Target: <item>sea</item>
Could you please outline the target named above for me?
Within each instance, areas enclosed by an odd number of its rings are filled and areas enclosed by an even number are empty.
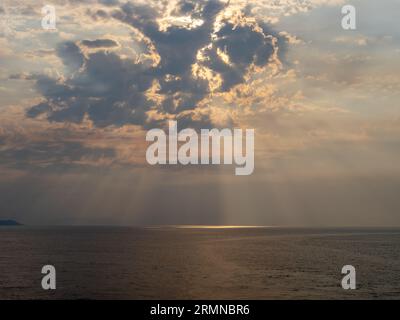
[[[146,227],[31,227],[0,227],[0,299],[187,299],[400,299],[400,228],[330,228],[224,227],[219,228],[188,226]],[[42,289],[42,267],[50,264],[56,269],[56,290],[46,290]],[[356,273],[356,290],[346,290],[342,288],[342,268],[346,265],[354,266]]]

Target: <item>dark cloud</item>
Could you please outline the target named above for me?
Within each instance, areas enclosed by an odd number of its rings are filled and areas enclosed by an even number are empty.
[[[228,91],[234,86],[243,82],[246,72],[250,65],[263,66],[267,64],[275,49],[271,35],[275,38],[281,38],[264,25],[263,27],[257,26],[262,30],[255,30],[253,25],[236,26],[230,22],[226,21],[220,29],[215,34],[215,39],[212,47],[206,50],[206,55],[208,58],[204,64],[211,69],[221,75],[223,82],[221,89],[223,91]],[[226,54],[229,58],[229,64],[225,63],[222,59],[220,55],[217,54],[218,50]]]
[[[269,35],[274,34],[264,26],[257,28],[253,25],[235,25],[225,20],[219,30],[214,30],[217,15],[223,11],[226,4],[216,0],[204,1],[195,1],[181,0],[177,6],[173,14],[190,16],[194,19],[200,19],[203,23],[195,27],[171,25],[161,30],[158,22],[161,12],[149,5],[137,4],[130,2],[124,4],[112,13],[112,17],[132,27],[145,36],[151,44],[152,49],[148,48],[150,54],[154,54],[153,49],[160,58],[157,66],[122,58],[113,52],[99,51],[85,56],[78,45],[94,48],[105,48],[117,45],[115,41],[106,39],[84,40],[80,43],[66,42],[58,46],[57,53],[64,63],[74,74],[68,78],[61,80],[40,76],[36,77],[36,87],[43,96],[44,101],[28,110],[27,115],[32,118],[45,113],[50,121],[63,122],[80,122],[86,114],[97,126],[103,127],[111,125],[120,126],[127,124],[134,124],[149,127],[161,124],[160,120],[154,121],[149,118],[147,112],[152,109],[157,110],[161,115],[184,119],[188,126],[196,127],[200,124],[207,127],[212,123],[209,117],[192,117],[201,102],[211,94],[208,79],[194,78],[192,68],[196,63],[212,70],[221,76],[223,83],[217,91],[223,92],[228,91],[235,85],[242,83],[251,65],[265,66],[274,51],[274,43]],[[162,102],[157,104],[150,100],[146,93],[156,81],[158,85],[157,93],[163,97]],[[223,52],[229,57],[230,63],[226,63],[220,56],[219,51]],[[202,50],[206,60],[200,62],[197,55]]]
[[[183,1],[179,2],[173,13],[174,15],[189,14],[194,12],[196,8],[196,2],[187,0],[188,1]]]
[[[74,70],[79,69],[82,65],[84,61],[84,57],[80,49],[75,43],[71,42],[68,42],[70,41],[59,44],[57,48],[57,54],[62,60],[64,64]]]
[[[145,92],[151,85],[152,77],[146,73],[142,65],[136,64],[113,53],[97,52],[89,55],[85,63],[84,71],[77,74],[63,82],[43,76],[38,76],[36,82],[36,88],[47,100],[27,111],[27,116],[34,117],[42,113],[46,113],[50,121],[63,122],[63,121],[80,123],[86,113],[97,126],[102,127],[112,125],[121,126],[125,124],[135,124],[142,125],[145,120],[145,111],[149,110],[150,104],[145,96]]]
[[[89,48],[104,48],[117,47],[118,45],[118,43],[113,40],[109,39],[98,39],[94,40],[84,40],[81,42],[83,46],[85,46]]]
[[[51,106],[47,103],[40,103],[30,108],[27,113],[27,116],[33,118],[43,113],[46,113],[51,111]]]
[[[115,17],[131,25],[139,30],[151,40],[161,58],[161,61],[156,71],[160,75],[164,75],[168,74],[175,75],[184,75],[190,71],[192,65],[196,60],[197,51],[211,42],[211,38],[213,31],[213,25],[216,16],[224,7],[223,3],[216,1],[204,2],[200,12],[193,12],[193,16],[203,19],[204,23],[200,26],[193,29],[189,29],[177,26],[170,26],[166,31],[160,31],[157,21],[158,13],[150,7],[128,3],[122,7],[122,11],[115,14]]]
[[[271,39],[266,39],[265,35],[262,32],[253,30],[251,26],[235,26],[234,24],[227,22],[216,34],[218,39],[214,42],[216,47],[226,52],[230,59],[230,60],[234,65],[242,68],[254,63],[259,66],[266,64],[274,50]]]

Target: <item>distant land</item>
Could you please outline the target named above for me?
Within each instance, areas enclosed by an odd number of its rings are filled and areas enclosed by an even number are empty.
[[[0,226],[20,226],[23,225],[18,222],[14,220],[0,220]]]

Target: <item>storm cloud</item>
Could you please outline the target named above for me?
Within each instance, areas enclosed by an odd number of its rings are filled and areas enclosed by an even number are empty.
[[[134,31],[133,39],[138,33],[147,43],[147,55],[152,57],[155,63],[128,58],[108,49],[119,45],[114,40],[106,39],[87,40],[59,43],[56,53],[70,73],[59,79],[52,78],[42,75],[35,76],[37,91],[43,96],[43,101],[27,110],[27,116],[32,118],[45,114],[49,121],[80,123],[86,115],[97,127],[120,126],[131,124],[147,127],[162,125],[167,118],[184,119],[187,125],[193,127],[209,127],[212,121],[209,116],[196,114],[205,99],[213,95],[231,90],[234,86],[242,83],[251,66],[266,67],[271,57],[277,49],[277,35],[266,27],[255,23],[249,23],[245,20],[235,23],[221,16],[228,4],[216,0],[204,1],[195,1],[181,0],[169,17],[172,20],[184,17],[191,23],[185,25],[172,23],[162,26],[159,21],[162,11],[150,5],[136,4],[128,2],[98,17],[92,17],[118,21]],[[194,68],[201,69],[209,75],[201,77],[195,74]],[[221,79],[221,83],[215,88],[211,89],[213,78]],[[161,97],[156,101],[150,97],[150,91]],[[84,53],[84,48],[96,49],[96,52]]]

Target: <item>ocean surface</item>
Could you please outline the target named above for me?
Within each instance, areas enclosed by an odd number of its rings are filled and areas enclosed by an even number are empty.
[[[160,227],[144,228],[116,227],[0,227],[0,299],[225,299],[400,299],[400,229],[318,229],[272,228],[209,229]],[[57,271],[57,290],[47,292],[41,288],[41,267],[48,264],[54,265]],[[341,286],[341,268],[349,264],[356,268],[357,290],[343,290]]]

